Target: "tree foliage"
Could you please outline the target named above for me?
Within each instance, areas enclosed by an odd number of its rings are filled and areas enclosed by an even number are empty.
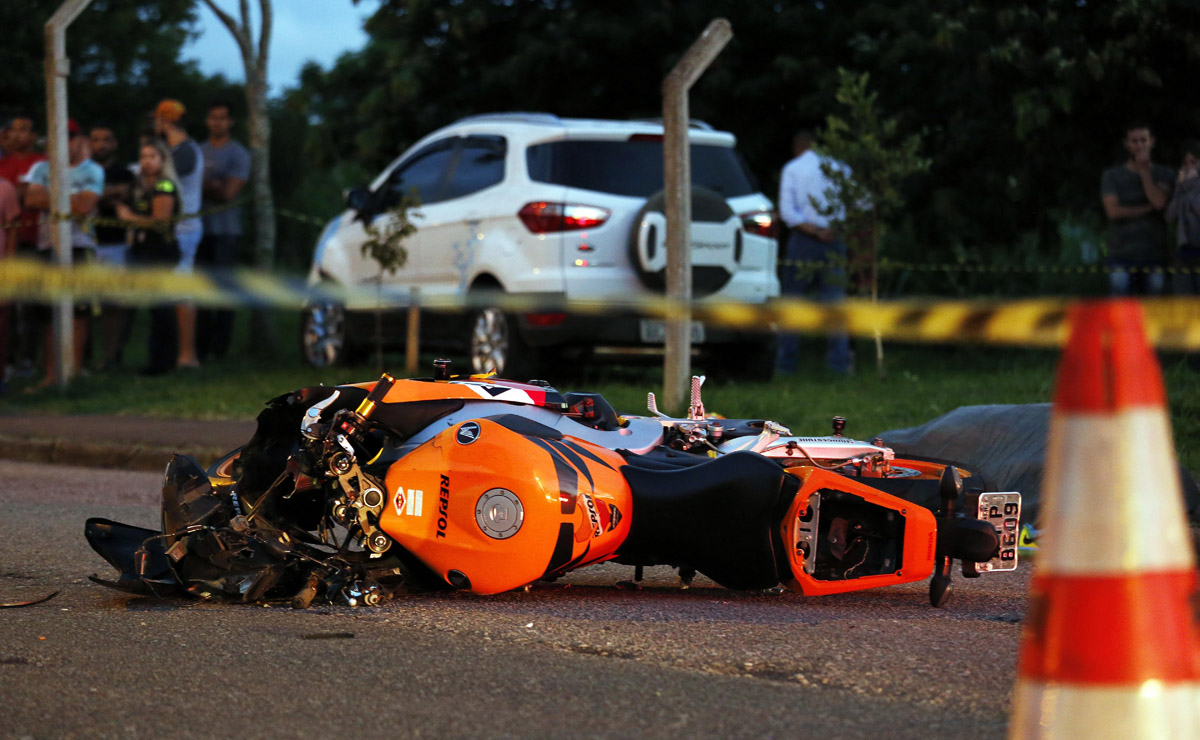
[[[402,195],[396,205],[372,219],[365,229],[367,238],[360,247],[360,252],[380,266],[379,279],[381,283],[386,274],[394,273],[406,265],[408,254],[404,242],[417,231],[417,227],[412,221],[412,217],[421,215],[417,209],[420,205],[420,199],[415,193]]]
[[[881,115],[877,105],[878,93],[871,90],[869,73],[855,73],[839,67],[837,96],[838,109],[827,116],[818,147],[825,158],[820,167],[832,185],[824,215],[836,217],[849,253],[848,277],[855,282],[865,282],[873,301],[879,297],[880,248],[888,227],[903,210],[904,201],[899,189],[905,180],[930,168],[929,160],[920,156],[921,141],[917,133],[900,138],[898,119]],[[877,368],[880,378],[885,377],[882,340],[877,331],[875,336]]]
[[[691,91],[692,114],[734,134],[764,192],[773,194],[795,130],[821,123],[838,108],[839,67],[870,78],[879,120],[894,119],[897,142],[916,135],[931,166],[904,181],[897,191],[903,204],[888,219],[890,234],[883,248],[898,259],[1008,262],[1059,259],[1059,226],[1065,221],[1101,224],[1098,174],[1122,156],[1118,141],[1131,118],[1149,121],[1158,138],[1157,161],[1175,165],[1180,140],[1200,134],[1200,103],[1191,91],[1200,56],[1200,4],[1193,0],[904,0],[738,2],[718,0],[383,0],[367,24],[369,43],[326,69],[311,65],[270,114],[279,138],[272,146],[272,178],[280,205],[324,217],[340,208],[340,189],[360,184],[409,145],[438,127],[474,113],[529,110],[606,119],[661,116],[661,80],[714,16],[730,19],[735,37]],[[95,0],[69,32],[71,115],[82,122],[112,121],[130,157],[135,134],[158,99],[171,95],[198,112],[216,95],[238,98],[242,89],[180,60],[180,48],[195,29],[197,0]],[[59,0],[0,3],[0,25],[7,30],[0,52],[0,115],[28,109],[43,120],[42,27]],[[281,222],[279,252],[300,264],[313,239],[312,227]],[[200,120],[192,116],[193,134],[202,134]]]
[[[195,136],[200,133],[202,114],[196,115],[213,98],[227,96],[238,88],[220,76],[209,77],[200,72],[194,62],[181,60],[180,50],[195,33],[197,14],[194,0],[94,0],[69,27],[66,39],[71,71],[68,81],[69,115],[85,126],[104,122],[112,127],[122,145],[122,156],[134,158],[138,134],[148,126],[147,116],[164,96],[180,99],[192,114],[185,119]],[[0,28],[4,28],[4,43],[0,45],[0,116],[33,115],[40,132],[45,132],[44,26],[62,0],[28,0],[21,2],[0,3]]]
[[[921,138],[916,134],[900,137],[898,119],[883,116],[877,107],[878,93],[870,89],[870,75],[839,68],[837,72],[839,83],[836,97],[839,107],[829,114],[818,144],[822,154],[846,165],[846,169],[822,164],[822,170],[834,186],[828,214],[837,214],[852,258],[864,258],[873,264],[878,258],[878,248],[887,228],[904,209],[904,199],[899,189],[907,179],[930,168],[930,160],[921,156]]]
[[[369,43],[328,69],[308,68],[288,104],[313,116],[309,153],[319,163],[351,158],[374,170],[433,129],[471,113],[534,110],[573,116],[626,118],[661,115],[661,79],[711,19],[722,15],[731,21],[736,36],[692,90],[692,114],[733,133],[766,192],[773,193],[794,129],[819,123],[837,106],[838,67],[871,75],[879,115],[895,120],[897,141],[917,136],[931,163],[927,172],[908,179],[898,192],[905,206],[893,215],[891,241],[911,258],[1010,260],[1013,243],[1034,241],[1047,256],[1057,257],[1057,227],[1067,214],[1099,221],[1098,174],[1120,156],[1119,141],[1127,120],[1149,119],[1161,143],[1157,159],[1174,164],[1176,141],[1200,131],[1200,104],[1190,92],[1200,53],[1200,5],[1193,0],[1034,0],[1016,5],[1006,0],[919,0],[842,3],[788,0],[770,3],[706,0],[386,0],[368,23]]]

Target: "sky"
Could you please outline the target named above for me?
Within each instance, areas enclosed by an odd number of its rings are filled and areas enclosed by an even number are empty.
[[[367,41],[361,24],[378,6],[378,0],[360,0],[356,6],[351,0],[273,0],[273,28],[268,60],[268,79],[272,95],[279,95],[284,88],[295,86],[301,68],[306,61],[312,60],[328,69],[342,52],[360,49]],[[183,57],[197,60],[202,71],[210,74],[221,73],[233,81],[244,81],[240,52],[231,34],[206,5],[199,3],[198,38],[184,49]],[[217,5],[233,17],[238,18],[238,2],[234,0],[217,0]],[[257,2],[252,2],[254,30],[258,29]]]

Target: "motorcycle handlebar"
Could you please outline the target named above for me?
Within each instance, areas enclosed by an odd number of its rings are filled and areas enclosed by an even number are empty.
[[[396,382],[394,377],[384,372],[367,397],[359,406],[355,411],[364,419],[369,419],[373,413],[377,404],[384,398]]]

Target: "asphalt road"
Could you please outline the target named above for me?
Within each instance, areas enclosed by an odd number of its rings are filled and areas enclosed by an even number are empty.
[[[634,593],[612,587],[633,569],[605,565],[574,574],[567,582],[493,597],[450,595],[407,597],[373,609],[326,606],[305,610],[134,598],[90,583],[85,576],[112,572],[82,539],[83,521],[93,515],[151,527],[157,524],[157,474],[0,462],[0,603],[29,599],[62,589],[49,603],[0,611],[0,738],[259,738],[395,737],[524,738],[907,738],[1004,738],[1030,569],[968,581],[956,578],[956,595],[944,610],[928,607],[925,584],[826,598],[732,592],[702,582],[680,591],[669,568],[648,571],[648,587]]]

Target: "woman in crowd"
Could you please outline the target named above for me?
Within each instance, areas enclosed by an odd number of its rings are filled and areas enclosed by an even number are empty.
[[[1176,227],[1176,247],[1175,264],[1177,271],[1174,276],[1174,293],[1186,295],[1200,296],[1200,140],[1185,140],[1183,158],[1172,197],[1164,213],[1168,223]],[[1190,353],[1187,357],[1187,363],[1193,370],[1200,371],[1200,353]]]
[[[1168,222],[1176,227],[1177,241],[1177,263],[1182,270],[1178,275],[1177,292],[1200,296],[1200,240],[1200,140],[1190,140],[1184,143],[1184,155],[1178,175],[1178,181],[1171,200],[1165,210],[1165,216]]]
[[[140,176],[134,185],[131,204],[117,204],[116,209],[119,218],[130,223],[129,236],[130,243],[129,260],[133,266],[169,268],[179,262],[180,250],[174,234],[175,219],[182,210],[174,164],[164,143],[156,139],[143,143],[139,153]],[[153,375],[165,373],[174,368],[177,355],[178,330],[173,304],[166,304],[150,307],[149,361],[142,374]]]

